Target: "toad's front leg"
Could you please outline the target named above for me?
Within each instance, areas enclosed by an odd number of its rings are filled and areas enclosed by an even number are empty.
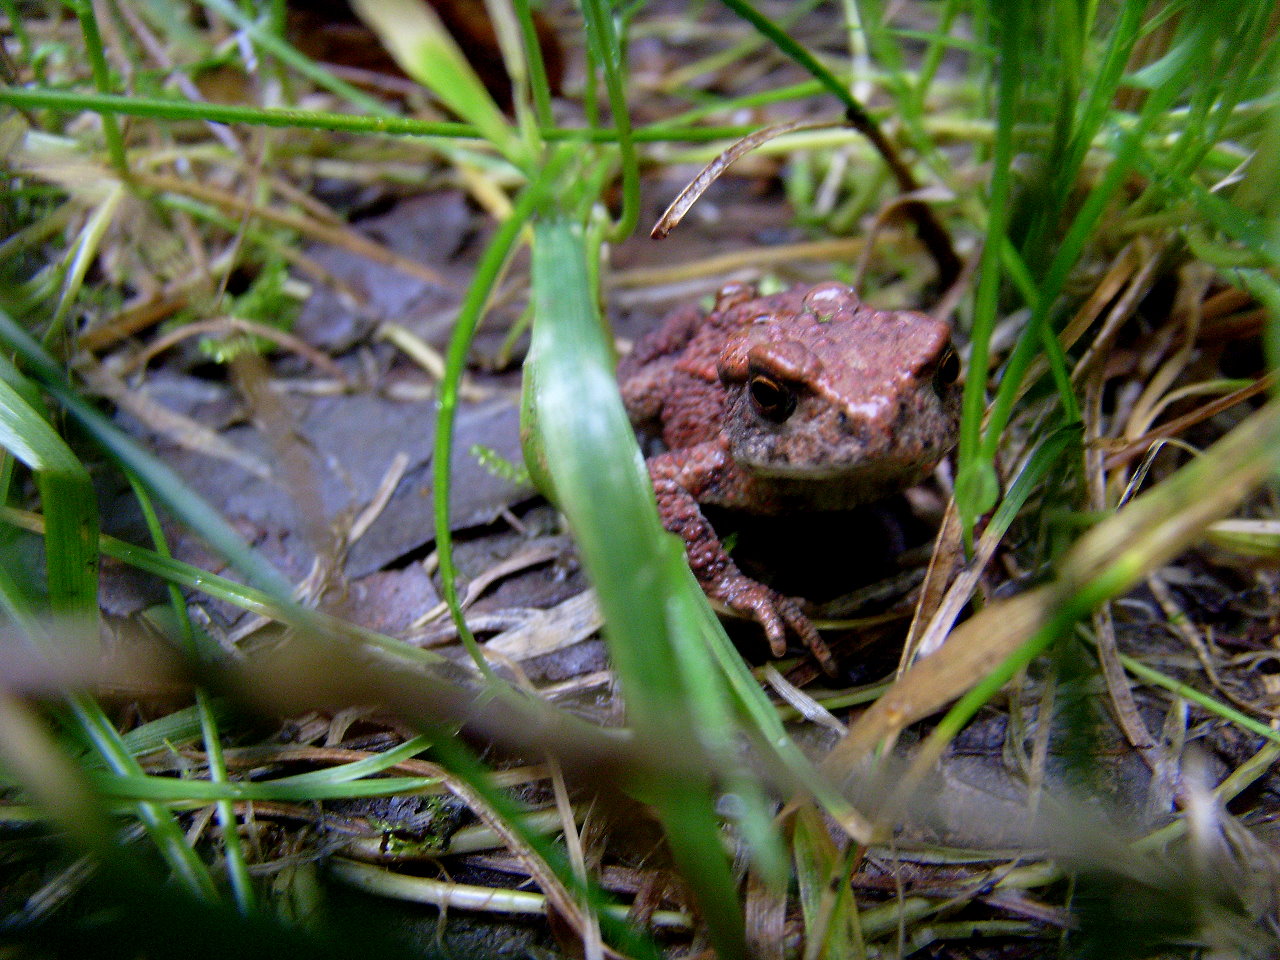
[[[721,443],[708,442],[650,458],[647,463],[664,527],[684,540],[688,564],[705,593],[725,606],[757,621],[764,629],[775,657],[786,653],[785,631],[788,626],[803,641],[827,674],[837,676],[837,668],[829,648],[795,601],[744,575],[730,557],[700,508],[698,498],[723,481],[734,469]]]

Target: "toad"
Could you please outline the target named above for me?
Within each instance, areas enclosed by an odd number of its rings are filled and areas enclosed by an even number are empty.
[[[730,609],[755,619],[764,629],[774,656],[784,655],[788,628],[805,643],[828,674],[836,673],[831,652],[796,601],[741,573],[703,514],[703,504],[766,515],[850,509],[894,494],[926,477],[954,444],[960,406],[959,367],[947,324],[914,311],[878,311],[861,302],[851,288],[835,281],[761,297],[750,284],[726,284],[708,314],[694,307],[677,310],[640,341],[618,369],[622,395],[633,425],[659,436],[666,450],[646,459],[663,525],[684,540],[689,565],[706,594]]]

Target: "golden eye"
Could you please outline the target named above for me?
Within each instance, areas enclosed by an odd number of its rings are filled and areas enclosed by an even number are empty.
[[[949,344],[941,354],[938,360],[932,376],[934,389],[939,392],[958,381],[960,373],[960,360],[954,349]]]
[[[796,396],[790,388],[776,380],[765,375],[757,373],[752,375],[748,383],[749,395],[754,409],[763,418],[776,423],[782,423],[791,416],[796,406]]]

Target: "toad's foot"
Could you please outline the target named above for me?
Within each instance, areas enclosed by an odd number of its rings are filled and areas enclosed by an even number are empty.
[[[673,456],[670,452],[653,458],[648,462],[663,526],[683,539],[690,568],[706,594],[734,611],[755,619],[764,629],[774,656],[782,657],[787,651],[786,634],[788,628],[802,640],[828,675],[836,676],[838,672],[831,651],[795,601],[744,575],[730,557],[687,487],[691,480],[688,455]]]
[[[802,640],[827,675],[834,677],[840,674],[830,649],[811,622],[802,612],[797,602],[744,575],[731,563],[715,583],[702,583],[705,593],[729,608],[752,618],[764,628],[774,657],[783,657],[787,648],[785,632],[787,627]]]

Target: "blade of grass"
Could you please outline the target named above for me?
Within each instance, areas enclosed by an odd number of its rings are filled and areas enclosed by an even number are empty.
[[[629,721],[640,741],[654,746],[682,742],[684,751],[703,749],[696,739],[691,742],[681,718],[688,712],[668,628],[666,599],[674,589],[663,558],[669,556],[647,473],[618,393],[611,354],[588,281],[587,256],[581,229],[553,216],[536,223],[533,262],[534,329],[525,375],[526,407],[532,417],[525,429],[540,439],[541,449],[527,453],[532,473],[549,474],[553,491],[574,532],[582,562],[596,588],[606,625],[606,639],[625,694]],[[721,846],[709,779],[634,784],[633,788],[656,807],[678,867],[692,887],[718,952],[723,958],[745,956],[743,921],[731,872]]]
[[[625,62],[611,12],[604,0],[582,0],[582,9],[586,25],[588,41],[596,62],[602,69],[614,127],[619,147],[622,173],[622,209],[610,233],[611,240],[620,241],[633,234],[639,217],[639,165],[634,143],[625,90]]]
[[[239,834],[238,821],[233,804],[228,800],[219,800],[214,807],[223,839],[223,856],[235,904],[242,914],[253,910],[255,900],[252,883]],[[222,750],[221,735],[213,699],[201,686],[195,689],[195,708],[198,714],[210,781],[214,783],[228,783],[229,778]],[[194,662],[201,657],[201,647],[190,619],[185,600],[175,583],[167,583],[170,605],[178,626],[177,635],[186,656]],[[160,521],[149,496],[134,476],[127,475],[158,556],[172,559]],[[133,745],[121,737],[121,744],[133,755]]]
[[[104,235],[114,221],[121,203],[127,195],[123,183],[118,182],[110,186],[79,233],[64,263],[62,284],[53,316],[42,339],[46,347],[52,348],[64,331],[65,320],[81,291],[85,276],[96,260]]]
[[[45,390],[49,392],[95,441],[138,477],[152,495],[178,518],[201,536],[234,567],[278,598],[278,602],[288,606],[289,587],[277,571],[259,557],[209,504],[188,488],[168,466],[140,447],[76,392],[57,363],[4,311],[0,310],[0,342],[19,356]]]
[[[1000,492],[992,461],[980,455],[982,423],[985,404],[990,340],[995,328],[1000,280],[1000,264],[1008,226],[1016,114],[1021,88],[1020,74],[1015,68],[1017,52],[1025,37],[1021,6],[1015,2],[1001,27],[999,68],[997,81],[996,130],[988,191],[986,235],[981,257],[970,340],[969,372],[963,392],[955,496],[966,539],[971,544],[973,523],[994,504]]]
[[[369,776],[413,758],[427,750],[431,744],[431,737],[417,736],[409,739],[394,748],[374,754],[364,759],[319,770],[275,779],[271,782],[276,785],[305,786],[316,784],[334,784],[345,783]]]
[[[172,583],[200,591],[209,596],[258,615],[304,630],[313,630],[324,636],[347,637],[394,656],[427,667],[444,663],[441,655],[314,611],[303,611],[277,595],[253,588],[183,562],[101,534],[97,540],[103,554]],[[38,533],[44,532],[44,517],[8,507],[0,507],[0,519],[12,526]],[[203,661],[216,662],[222,654],[221,648],[201,634],[197,634]]]
[[[690,572],[681,543],[666,538],[665,580],[674,586],[669,601],[669,630],[693,729],[711,757],[716,758],[725,793],[735,798],[733,819],[737,822],[758,877],[772,889],[785,889],[788,878],[787,856],[758,772],[735,759],[741,749],[742,719],[754,707],[777,718],[767,697],[752,680],[745,665],[707,604],[706,598]],[[774,745],[792,742],[780,728],[757,726],[758,741],[781,753],[786,749]],[[728,649],[728,667],[721,667],[714,652]],[[739,691],[751,698],[751,707],[738,701]],[[734,685],[734,673],[746,676],[745,684]]]
[[[247,16],[229,0],[198,0],[201,4],[224,18],[246,34],[252,42],[321,88],[341,97],[362,110],[375,116],[390,116],[394,113],[381,102],[338,78],[308,58],[261,23]]]
[[[45,510],[45,551],[49,604],[59,635],[52,635],[38,624],[39,618],[21,609],[26,603],[14,593],[11,574],[4,572],[5,605],[53,655],[88,655],[97,637],[97,575],[98,529],[96,499],[88,472],[38,411],[28,404],[14,384],[19,375],[6,362],[0,378],[0,443],[35,473]],[[140,802],[134,810],[175,875],[193,895],[216,899],[216,891],[210,874],[186,840],[174,816],[160,807]],[[140,775],[142,771],[99,706],[85,694],[68,695],[65,707],[73,725],[115,775]]]
[[[383,44],[404,71],[428,89],[455,114],[475,127],[483,138],[516,167],[527,171],[531,159],[525,145],[506,119],[434,11],[421,0],[353,0],[352,6],[364,22],[377,33]]]
[[[440,784],[439,778],[394,776],[332,782],[314,782],[302,785],[273,781],[229,781],[221,783],[200,779],[189,779],[141,774],[135,776],[94,774],[89,778],[99,794],[112,800],[151,804],[163,809],[165,804],[180,809],[220,802],[280,802],[309,803],[335,799],[367,798],[435,792]]]
[[[529,67],[529,85],[533,102],[534,116],[538,125],[543,129],[554,126],[554,117],[552,112],[550,87],[545,64],[529,0],[514,0],[515,11],[519,20],[521,36],[525,51],[524,55]]]
[[[480,139],[480,131],[471,124],[459,122],[425,121],[414,118],[382,115],[367,116],[275,107],[262,108],[182,100],[106,95],[28,87],[24,88],[0,88],[0,103],[24,109],[87,110],[103,114],[242,124],[267,127],[341,131],[377,136],[416,136],[455,139]],[[639,142],[703,142],[738,139],[755,131],[758,126],[736,124],[696,127],[669,120],[632,130],[632,138]],[[539,132],[546,141],[614,143],[619,139],[615,129],[547,127]]]
[[[31,393],[31,386],[14,387],[20,376],[6,361],[0,364],[0,444],[34,473],[47,516],[44,533],[46,572],[51,613],[66,619],[66,625],[77,624],[74,634],[65,638],[74,651],[90,649],[96,640],[97,552],[98,525],[96,499],[89,473],[44,418],[22,395]]]
[[[68,112],[86,110],[103,114],[279,127],[292,127],[378,134],[477,138],[480,132],[470,124],[455,122],[430,122],[387,114],[385,110],[371,111],[371,116],[279,107],[260,107],[192,101],[179,98],[166,99],[102,94],[88,94],[49,88],[0,88],[0,103],[24,109],[51,109]]]
[[[122,735],[122,741],[131,754],[138,757],[159,749],[178,746],[201,735],[203,726],[202,711],[195,705],[178,710],[136,727]],[[235,713],[224,698],[212,698],[208,705],[215,721],[220,727],[234,721]]]
[[[193,896],[212,901],[218,899],[217,889],[207,868],[188,842],[174,814],[159,804],[141,801],[133,807],[133,812],[143,824],[180,884]],[[124,745],[118,731],[102,711],[99,705],[86,695],[76,694],[67,698],[68,711],[80,734],[91,746],[110,772],[101,782],[122,782],[145,776],[140,766]]]
[[[1023,638],[1011,634],[1005,642],[1016,641],[996,668],[987,672],[951,708],[918,751],[887,810],[899,809],[921,778],[963,726],[1017,673],[1103,600],[1121,595],[1138,583],[1147,572],[1173,559],[1213,521],[1235,509],[1243,498],[1280,468],[1280,401],[1272,400],[1201,456],[1082,536],[1061,561],[1055,582],[986,609],[959,629],[944,648],[912,670],[920,670],[916,684],[931,672],[946,671],[946,660],[966,657],[966,650],[983,641],[982,629],[1016,607],[1018,617],[1028,628]],[[852,745],[879,722],[871,716],[894,709],[889,694],[855,724],[845,742]],[[894,727],[918,716],[923,703],[916,703],[894,721]],[[851,752],[837,747],[843,765],[852,761]]]
[[[110,72],[104,54],[102,40],[91,0],[68,0],[80,23],[95,87],[101,93],[108,93],[111,88]],[[114,118],[104,117],[103,132],[111,164],[120,176],[127,177],[128,167],[123,138],[118,124]]]
[[[1155,90],[1150,93],[1134,127],[1117,134],[1114,155],[1103,177],[1089,192],[1044,272],[1037,301],[1032,305],[1032,317],[1009,358],[987,421],[987,426],[977,458],[962,465],[962,471],[984,472],[993,460],[996,448],[1010,417],[1024,377],[1035,355],[1035,346],[1047,344],[1046,327],[1071,270],[1078,261],[1108,206],[1137,161],[1145,138],[1184,89],[1189,77],[1197,68],[1199,57],[1189,55],[1179,62],[1175,71]],[[1201,21],[1192,37],[1184,42],[1198,44],[1198,49],[1213,42],[1212,23]]]
[[[721,0],[725,5],[769,39],[782,52],[810,73],[844,105],[848,122],[869,140],[888,166],[903,193],[911,193],[920,188],[914,176],[868,111],[837,78],[810,53],[774,22],[755,8],[748,0]],[[918,234],[934,259],[939,274],[939,286],[948,287],[959,274],[960,262],[953,249],[949,236],[928,205],[912,201],[905,208],[914,221]]]
[[[457,591],[457,572],[453,557],[449,507],[452,448],[460,386],[471,344],[479,325],[488,297],[516,243],[538,204],[570,159],[562,150],[524,190],[486,248],[476,268],[461,305],[447,351],[445,374],[440,383],[433,466],[433,499],[436,539],[443,596],[450,610],[461,640],[479,669],[492,680],[494,675],[464,618]]]
[[[1259,737],[1264,738],[1280,747],[1280,733],[1270,725],[1246,714],[1238,709],[1207,695],[1188,684],[1183,683],[1152,668],[1135,658],[1121,653],[1120,661],[1128,671],[1138,678],[1167,690],[1181,698],[1197,704],[1209,712]]]

